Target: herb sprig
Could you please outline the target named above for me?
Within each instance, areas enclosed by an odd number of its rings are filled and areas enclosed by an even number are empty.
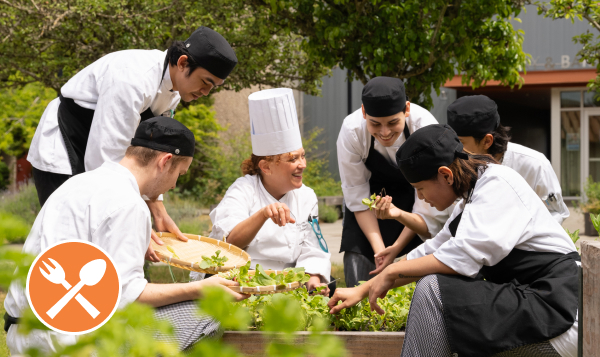
[[[267,274],[264,269],[260,264],[256,264],[256,269],[254,274],[249,274],[251,262],[249,261],[247,264],[237,269],[231,270],[225,273],[220,273],[219,276],[231,280],[238,282],[240,286],[247,287],[267,286],[276,285],[284,285],[290,283],[299,282],[301,285],[309,281],[310,277],[305,271],[303,267],[291,268],[284,269],[283,272]]]
[[[224,266],[224,263],[228,261],[228,257],[224,256],[220,256],[221,251],[217,250],[213,256],[209,257],[205,256],[202,256],[203,260],[198,264],[201,269],[205,269],[215,267],[219,267]]]

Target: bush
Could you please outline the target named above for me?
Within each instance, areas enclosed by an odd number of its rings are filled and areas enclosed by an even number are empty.
[[[319,138],[322,133],[323,129],[319,128],[315,128],[309,133],[307,137],[303,139],[303,146],[305,150],[307,159],[307,167],[303,175],[303,183],[314,190],[317,196],[342,196],[341,182],[334,179],[328,169],[328,161],[327,157],[328,153],[324,151],[319,151],[319,145],[323,142]]]
[[[6,193],[0,196],[0,214],[9,214],[18,217],[30,228],[33,224],[41,208],[38,201],[37,192],[33,183],[30,183],[17,192],[13,193]],[[14,236],[8,239],[8,242],[15,243],[23,243],[27,236],[27,234]]]
[[[8,187],[9,183],[10,174],[9,169],[5,162],[1,161],[0,162],[0,191],[4,190]]]
[[[319,219],[324,222],[327,223],[332,223],[336,222],[339,217],[338,211],[336,207],[328,206],[323,204],[319,204]]]
[[[588,212],[594,214],[600,214],[600,182],[594,182],[591,176],[588,177],[584,186],[584,190],[586,198],[586,200],[580,204],[580,208],[585,212]]]

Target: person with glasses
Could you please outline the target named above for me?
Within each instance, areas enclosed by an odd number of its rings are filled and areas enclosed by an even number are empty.
[[[290,267],[303,267],[311,277],[306,287],[309,291],[323,285],[322,295],[328,294],[331,268],[329,251],[318,226],[318,200],[313,190],[303,184],[302,179],[306,164],[305,152],[303,148],[294,98],[291,89],[280,88],[260,91],[249,95],[249,110],[251,129],[252,155],[242,163],[243,177],[238,178],[228,190],[220,203],[210,214],[213,225],[210,237],[223,240],[246,250],[252,258],[252,268],[259,264],[266,269],[280,270]],[[199,277],[198,273],[190,275],[193,280]]]

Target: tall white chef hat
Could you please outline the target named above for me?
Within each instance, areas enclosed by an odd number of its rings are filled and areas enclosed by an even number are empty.
[[[295,103],[292,90],[285,88],[278,88],[259,91],[252,94],[248,97],[249,103],[249,112],[251,128],[251,135],[253,154],[257,156],[265,156],[282,154],[300,149],[302,145],[301,137]]]

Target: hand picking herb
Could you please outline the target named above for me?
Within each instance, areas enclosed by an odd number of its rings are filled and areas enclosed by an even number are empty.
[[[238,282],[240,286],[249,287],[280,285],[284,285],[290,283],[299,282],[301,285],[309,281],[310,277],[305,271],[303,267],[293,268],[287,268],[282,271],[284,272],[267,274],[261,265],[257,263],[256,267],[255,274],[249,274],[249,269],[252,262],[249,262],[238,269],[234,269],[226,273],[220,273],[219,276],[231,280]]]
[[[372,210],[380,199],[377,199],[377,195],[378,194],[374,193],[368,198],[364,198],[361,203],[369,207],[369,210]],[[384,197],[386,195],[385,188],[383,188],[379,194],[380,197]]]
[[[167,245],[167,249],[173,254],[172,257],[173,258],[180,259],[178,255],[175,252],[174,248],[171,248],[173,247]]]
[[[203,259],[201,263],[199,264],[200,268],[205,269],[213,267],[219,267],[224,266],[224,263],[228,261],[228,257],[224,256],[220,256],[221,251],[219,250],[218,249],[212,257],[202,256]]]

